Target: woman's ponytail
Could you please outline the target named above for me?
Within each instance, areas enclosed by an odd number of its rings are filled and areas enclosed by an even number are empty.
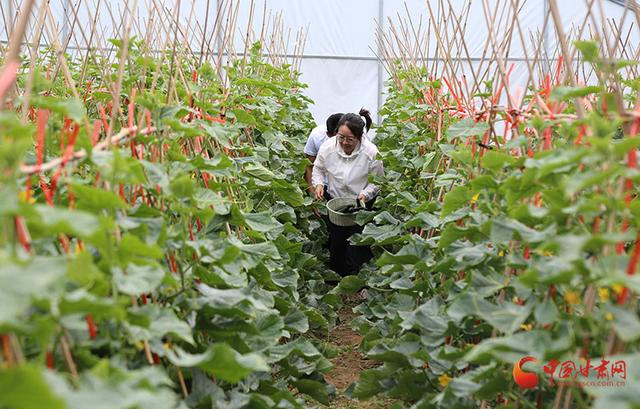
[[[366,126],[366,130],[369,131],[371,127],[372,123],[372,120],[370,112],[366,109],[365,108],[361,108],[359,112],[359,115],[364,118]]]

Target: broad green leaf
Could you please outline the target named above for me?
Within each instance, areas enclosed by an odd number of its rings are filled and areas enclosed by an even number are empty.
[[[244,221],[247,226],[253,230],[261,232],[271,232],[276,231],[282,229],[282,224],[275,219],[267,212],[263,212],[259,213],[243,213]]]
[[[40,369],[30,365],[25,365],[8,369],[6,368],[0,368],[0,407],[4,409],[66,409],[67,407],[62,399],[53,392],[43,377]]]
[[[539,302],[536,306],[534,312],[534,316],[537,322],[542,325],[547,325],[556,322],[558,313],[557,307],[553,301],[549,300],[543,302]]]
[[[39,298],[45,299],[56,294],[52,290],[56,283],[60,283],[67,269],[67,260],[63,257],[45,257],[39,256],[25,262],[20,262],[6,259],[0,262],[0,300],[0,324],[17,323],[20,315],[24,313],[34,299]]]
[[[59,304],[60,311],[63,315],[76,313],[91,314],[95,320],[106,319],[111,319],[124,320],[126,316],[124,305],[118,304],[117,299],[98,297],[81,289],[66,293]]]
[[[71,185],[71,190],[76,198],[77,208],[81,210],[86,210],[92,212],[96,212],[103,210],[125,209],[129,206],[124,202],[120,196],[110,191],[89,186],[77,184]]]
[[[466,231],[458,228],[452,223],[447,225],[441,233],[440,238],[438,242],[438,248],[441,249],[448,247],[450,244],[459,239],[465,237]]]
[[[95,284],[105,281],[105,275],[93,262],[91,254],[86,251],[81,251],[68,263],[67,278],[74,282],[81,287],[90,287]]]
[[[307,360],[311,360],[321,358],[322,354],[318,350],[309,340],[302,337],[299,337],[289,342],[272,346],[268,351],[268,363],[271,364],[278,362],[292,355],[297,356],[301,356]]]
[[[49,96],[34,95],[30,101],[33,106],[51,110],[52,111],[65,115],[70,119],[80,124],[85,114],[85,109],[81,101],[74,99],[60,99],[55,97]]]
[[[558,338],[552,338],[551,333],[543,330],[533,330],[531,331],[519,332],[512,335],[485,339],[466,354],[464,359],[469,362],[486,363],[494,359],[511,365],[525,356],[529,355],[541,360],[544,356],[555,355],[565,352],[574,346],[574,342],[570,334],[560,334]]]
[[[262,260],[266,258],[276,260],[282,259],[277,247],[271,242],[267,242],[252,244],[245,244],[234,238],[230,238],[229,243],[237,248],[247,256],[255,258],[257,260]]]
[[[473,157],[474,157],[472,152],[470,148],[466,149],[461,149],[456,151],[452,151],[449,155],[455,160],[461,164],[470,165],[473,163]]]
[[[609,308],[613,315],[613,326],[616,332],[622,341],[626,343],[632,342],[640,338],[640,321],[637,314],[631,311],[621,308],[611,306]]]
[[[447,330],[449,321],[443,312],[440,303],[434,298],[421,305],[409,314],[401,324],[402,328],[407,330],[414,329],[418,329],[424,334],[426,343],[433,346],[440,345],[444,339],[444,335]]]
[[[496,171],[502,169],[504,165],[512,162],[513,161],[512,157],[501,151],[494,150],[490,150],[486,152],[481,160],[481,166],[484,168]]]
[[[170,183],[170,187],[171,191],[176,197],[181,198],[185,198],[192,197],[195,192],[195,185],[193,181],[190,176],[186,175],[181,176],[173,179]]]
[[[297,309],[292,309],[284,318],[284,323],[286,329],[295,331],[299,333],[306,333],[309,329],[309,322],[306,315],[301,311]]]
[[[329,323],[326,317],[322,313],[317,310],[313,308],[304,308],[304,313],[307,317],[309,324],[312,329],[316,329],[318,328],[322,330],[326,333],[328,333]]]
[[[377,369],[370,369],[361,372],[360,377],[355,387],[352,392],[352,396],[358,399],[368,399],[374,396],[383,390],[382,384],[386,381],[386,376]]]
[[[146,183],[146,177],[144,172],[144,168],[140,161],[130,156],[129,152],[121,151],[117,149],[110,149],[112,150],[94,152],[91,157],[92,162],[96,165],[101,174],[104,179],[118,183],[129,184]]]
[[[441,218],[459,209],[468,205],[471,195],[469,189],[465,186],[455,186],[446,194],[444,198],[444,202],[442,207]]]
[[[338,285],[334,290],[338,294],[351,294],[356,292],[362,288],[366,285],[366,281],[356,276],[351,275],[343,278]]]
[[[502,332],[510,334],[518,330],[531,313],[532,305],[521,306],[511,303],[503,303],[500,305],[496,305],[479,297],[475,294],[465,292],[458,296],[447,310],[448,315],[456,321],[460,321],[466,317],[472,315],[478,316],[489,323],[495,328]]]
[[[465,118],[450,125],[446,133],[448,142],[452,140],[459,137],[464,137],[471,136],[482,135],[488,131],[490,126],[485,122],[476,122],[470,118]]]
[[[547,285],[556,284],[568,283],[577,271],[576,267],[566,257],[561,256],[557,257],[536,257],[532,264],[531,268],[524,273],[520,275],[519,279],[520,283],[530,286],[534,286],[537,284],[543,284]]]
[[[16,187],[4,185],[5,186],[0,186],[0,216],[11,215],[19,213],[19,203],[17,189]]]
[[[566,183],[566,195],[573,195],[582,190],[599,184],[607,180],[614,178],[616,174],[620,172],[622,168],[619,166],[613,166],[605,171],[600,169],[587,171],[577,175],[573,175]]]
[[[160,285],[165,274],[161,267],[153,264],[149,265],[145,265],[129,264],[125,270],[118,267],[113,269],[113,279],[115,284],[119,291],[129,295],[136,296],[153,291]]]
[[[269,181],[273,180],[275,176],[272,171],[268,169],[261,164],[256,162],[248,163],[244,168],[244,172],[251,176],[264,181]]]
[[[413,335],[412,339],[407,341],[403,341],[391,346],[384,343],[379,343],[367,352],[367,356],[373,359],[398,365],[407,365],[417,367],[422,366],[423,362],[413,357],[421,349],[421,339]]]
[[[420,261],[420,257],[416,254],[412,254],[408,253],[402,254],[398,253],[396,254],[392,254],[385,251],[376,261],[377,266],[382,266],[392,264],[408,264],[412,265]]]
[[[283,181],[279,180],[273,180],[271,184],[273,191],[276,196],[284,201],[291,206],[296,207],[301,207],[304,203],[304,196],[302,190],[297,186],[293,186],[288,182]]]
[[[91,371],[87,371],[81,375],[78,388],[73,388],[61,375],[51,372],[46,373],[47,380],[53,389],[65,402],[65,408],[72,409],[85,409],[89,407],[96,409],[121,409],[140,408],[171,409],[176,407],[178,401],[177,396],[167,387],[171,386],[171,382],[163,371],[153,368],[149,368],[142,370],[131,370],[123,371],[109,365],[108,361],[102,360]]]
[[[597,93],[603,91],[603,87],[599,86],[570,87],[566,86],[557,86],[552,90],[551,94],[551,98],[558,100],[566,100],[577,97],[582,97],[586,96],[590,94]]]
[[[149,245],[133,234],[127,233],[123,235],[119,244],[121,256],[137,256],[147,258],[159,259],[163,257],[163,253],[159,247],[155,245]]]
[[[292,382],[292,385],[296,387],[298,390],[300,392],[310,396],[319,402],[325,405],[330,405],[329,401],[327,389],[327,385],[323,383],[309,379],[300,379],[300,380]]]
[[[236,110],[232,110],[233,114],[238,121],[238,122],[249,125],[253,126],[257,125],[257,123],[255,117],[249,113],[244,110],[240,109],[234,109]]]
[[[263,302],[253,297],[247,288],[239,289],[216,289],[200,283],[197,288],[201,295],[199,300],[202,304],[214,309],[227,309],[236,307],[242,304],[247,305],[256,310],[266,310],[269,308]]]
[[[177,348],[173,351],[169,351],[167,355],[170,361],[175,365],[182,367],[198,367],[219,379],[232,383],[236,383],[255,372],[266,372],[270,370],[269,366],[261,355],[255,353],[251,353],[242,355],[226,344],[220,343],[215,343],[210,346],[207,351],[201,354],[190,354]]]
[[[400,225],[389,225],[377,226],[372,223],[370,223],[365,226],[361,235],[361,241],[357,243],[370,244],[375,243],[379,245],[382,245],[394,243],[398,243],[404,241],[402,234],[402,229]],[[352,243],[355,237],[351,236]]]
[[[537,243],[552,237],[556,234],[556,228],[553,224],[543,231],[537,231],[515,220],[509,219],[505,217],[497,217],[492,219],[491,223],[491,241],[498,243],[508,243],[514,236],[516,232],[520,239],[527,243]]]
[[[411,236],[408,243],[401,248],[397,253],[391,254],[385,251],[377,260],[376,265],[381,266],[392,264],[415,264],[421,261],[423,261],[431,257],[431,254],[426,243],[422,239],[418,239],[417,236]]]
[[[430,213],[426,212],[420,212],[414,216],[414,217],[404,225],[409,228],[414,227],[423,227],[430,228],[439,227],[442,221],[436,216]]]
[[[494,294],[507,285],[507,280],[500,274],[489,271],[473,271],[470,287],[480,296],[484,298]]]
[[[172,309],[164,308],[152,304],[139,307],[131,312],[143,315],[148,318],[149,326],[148,331],[148,335],[153,338],[160,340],[167,334],[173,334],[179,337],[183,340],[191,344],[195,343],[192,335],[191,328],[187,323],[179,319]]]
[[[213,157],[209,158],[200,157],[194,158],[190,163],[198,169],[209,171],[213,173],[220,173],[215,171],[220,171],[234,167],[234,163],[235,164],[231,158],[223,153],[217,152]]]
[[[476,177],[470,181],[470,185],[473,192],[481,192],[484,190],[495,190],[499,185],[497,181],[493,177],[489,175],[483,175]]]
[[[198,189],[195,195],[194,200],[196,204],[199,209],[206,209],[212,206],[216,214],[222,215],[226,215],[230,213],[232,204],[231,200],[212,191],[213,190]]]
[[[580,51],[582,55],[584,60],[588,62],[597,62],[599,58],[598,44],[594,41],[589,41],[586,40],[582,41],[574,41],[575,47]]]
[[[162,190],[166,191],[169,185],[169,178],[166,172],[160,164],[141,160],[140,162],[143,166],[145,170],[145,174],[148,182],[147,186],[153,188],[160,186]]]
[[[34,224],[36,228],[41,228],[50,234],[61,233],[65,233],[75,235],[88,236],[94,233],[101,227],[100,220],[94,215],[90,213],[78,210],[70,210],[62,208],[36,204],[32,206],[39,219],[37,220],[29,219],[29,224]]]

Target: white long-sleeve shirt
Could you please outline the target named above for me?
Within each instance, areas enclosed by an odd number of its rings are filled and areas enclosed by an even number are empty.
[[[304,148],[304,153],[310,156],[317,156],[320,147],[329,137],[327,134],[326,126],[320,126],[313,129],[310,133]]]
[[[383,175],[383,165],[381,161],[376,159],[378,148],[364,136],[361,141],[350,155],[345,154],[336,138],[327,139],[320,147],[314,164],[312,176],[313,187],[324,184],[325,178],[328,182],[328,193],[333,197],[356,197],[362,192],[368,201],[378,194],[379,188],[375,185],[368,182],[368,175]]]

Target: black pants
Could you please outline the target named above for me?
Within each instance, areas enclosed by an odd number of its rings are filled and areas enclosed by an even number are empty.
[[[364,226],[355,225],[346,227],[333,224],[327,217],[326,221],[329,234],[330,268],[342,276],[353,274],[357,274],[361,266],[373,257],[370,246],[355,246],[350,244],[348,240],[353,234],[363,232]],[[366,203],[366,208],[371,209],[375,200],[375,198]],[[325,198],[329,201],[332,197],[325,193]]]

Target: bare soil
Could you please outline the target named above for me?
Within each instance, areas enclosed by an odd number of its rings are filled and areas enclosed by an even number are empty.
[[[334,399],[329,407],[336,409],[362,409],[387,408],[392,405],[393,401],[376,398],[366,401],[351,399],[343,395],[345,389],[359,380],[360,372],[378,366],[377,362],[370,360],[358,350],[363,337],[351,329],[351,322],[357,316],[351,309],[361,301],[358,296],[342,299],[346,306],[339,311],[339,324],[329,332],[329,342],[338,348],[340,352],[335,358],[331,359],[333,366],[332,370],[324,376],[327,383],[334,384],[340,395]]]

